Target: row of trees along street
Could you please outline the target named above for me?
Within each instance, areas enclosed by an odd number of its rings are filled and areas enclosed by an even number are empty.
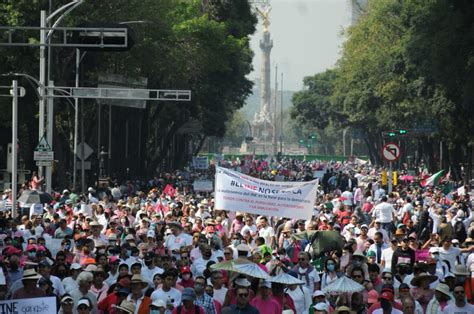
[[[321,129],[337,127],[341,129],[349,127],[361,133],[367,146],[372,162],[381,163],[380,151],[383,144],[382,132],[400,129],[432,129],[431,135],[395,137],[390,141],[401,141],[408,153],[417,151],[418,162],[423,159],[431,172],[440,168],[440,141],[444,152],[442,166],[445,170],[451,167],[452,173],[459,179],[461,164],[468,170],[472,169],[472,149],[474,142],[474,0],[430,0],[426,1],[412,0],[370,0],[367,9],[356,24],[346,30],[346,40],[342,48],[341,56],[335,68],[304,79],[305,89],[294,96],[293,119],[304,124],[315,126]]]
[[[171,169],[185,165],[191,156],[198,151],[207,136],[222,136],[225,131],[225,124],[232,116],[234,111],[242,107],[245,99],[251,91],[252,83],[245,77],[252,69],[252,52],[249,46],[249,35],[254,33],[257,19],[247,1],[203,1],[195,0],[181,1],[159,0],[117,0],[113,1],[86,1],[63,20],[61,26],[74,27],[84,23],[118,23],[124,21],[144,21],[129,25],[134,29],[135,46],[129,52],[88,52],[81,63],[81,86],[96,86],[99,73],[119,74],[128,78],[147,77],[149,89],[177,89],[192,90],[192,102],[150,102],[144,110],[121,107],[113,107],[112,140],[112,158],[109,166],[110,174],[123,175],[128,167],[133,174],[153,173],[158,167]],[[66,100],[55,100],[54,158],[60,161],[55,167],[55,186],[68,186],[73,162],[74,109]],[[27,88],[27,96],[20,101],[19,128],[20,158],[27,169],[34,169],[33,151],[37,144],[38,134],[38,100],[32,88],[22,79],[19,83]],[[48,10],[49,1],[16,0],[0,2],[0,25],[19,26],[38,26],[40,10]],[[1,73],[19,72],[37,76],[39,63],[38,48],[2,47],[0,51]],[[84,100],[84,116],[85,142],[95,149],[97,145],[98,126],[101,125],[101,145],[108,147],[108,123],[107,106],[102,106],[102,121],[98,121],[98,107],[95,101]],[[50,75],[56,86],[74,86],[75,50],[70,48],[52,48],[52,71]],[[0,145],[6,148],[11,132],[11,101],[6,98],[0,98]],[[53,10],[71,1],[55,0]],[[125,136],[128,131],[128,158],[125,157]],[[93,169],[97,169],[97,157],[93,160]]]

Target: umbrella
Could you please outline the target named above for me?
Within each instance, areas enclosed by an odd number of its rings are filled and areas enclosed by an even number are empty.
[[[270,275],[266,272],[259,266],[255,263],[248,263],[246,264],[234,264],[234,268],[233,270],[238,273],[250,276],[255,278],[266,279],[270,279]]]
[[[343,241],[342,237],[340,233],[336,231],[305,231],[291,235],[294,239],[299,241],[304,240],[308,240],[311,242],[312,254],[318,255],[322,253],[340,249],[344,248],[343,247]]]
[[[214,270],[222,270],[231,271],[235,271],[234,267],[234,263],[231,259],[231,261],[226,261],[217,263],[210,266],[211,269]]]
[[[286,273],[282,273],[270,279],[270,281],[274,283],[278,283],[287,285],[291,285],[298,284],[296,285],[303,284],[304,284],[304,281],[301,280],[290,275]]]
[[[47,193],[35,190],[25,190],[19,198],[18,201],[19,202],[27,204],[40,204],[51,203],[53,200],[52,196]]]
[[[324,288],[323,287],[323,292],[326,293],[334,292],[339,293],[350,293],[359,292],[363,290],[364,288],[365,287],[355,281],[346,276],[342,276],[342,277],[333,282]]]

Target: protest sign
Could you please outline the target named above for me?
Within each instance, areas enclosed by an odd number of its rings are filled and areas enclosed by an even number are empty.
[[[56,297],[43,297],[41,298],[34,298],[22,299],[8,300],[0,301],[0,313],[5,314],[22,314],[26,313],[31,314],[37,313],[38,314],[44,313],[45,314],[53,313],[57,313],[56,302]]]
[[[208,180],[201,180],[197,181],[194,181],[193,186],[194,191],[199,192],[212,192],[213,190],[213,185],[212,181]]]
[[[275,216],[302,219],[310,219],[311,217],[318,186],[318,180],[306,182],[278,182],[261,180],[225,168],[217,167],[216,171],[215,190],[215,208],[233,211],[238,211],[269,216]]]
[[[44,211],[43,205],[41,204],[32,204],[30,208],[29,216],[30,218],[30,220],[33,215],[42,215]]]
[[[193,160],[192,163],[194,168],[197,169],[208,169],[209,165],[208,157],[206,156],[193,156]]]

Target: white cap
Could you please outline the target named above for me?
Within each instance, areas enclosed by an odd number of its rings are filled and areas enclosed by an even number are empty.
[[[325,295],[321,290],[317,290],[313,293],[313,297],[321,296],[325,296]]]
[[[439,253],[439,247],[430,247],[429,249],[429,253]]]
[[[80,299],[77,304],[76,308],[77,308],[81,305],[87,305],[90,309],[91,305],[88,300],[89,299]]]
[[[81,265],[77,263],[73,263],[72,265],[71,263],[70,269],[73,270],[78,270],[82,269]]]
[[[250,287],[251,283],[245,278],[239,278],[235,280],[235,284],[239,285],[240,286],[246,287]]]
[[[154,238],[155,236],[155,232],[153,230],[149,230],[147,233],[147,238]]]
[[[320,311],[324,311],[329,312],[329,308],[327,304],[324,302],[320,302],[313,306],[314,309]]]

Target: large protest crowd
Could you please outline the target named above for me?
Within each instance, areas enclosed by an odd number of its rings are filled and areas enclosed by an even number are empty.
[[[215,208],[214,192],[195,191],[193,181],[203,182],[214,178],[214,164],[206,170],[190,169],[164,173],[148,181],[111,181],[109,188],[90,187],[83,195],[67,189],[52,194],[52,201],[45,204],[20,204],[18,221],[11,218],[11,190],[3,190],[0,217],[0,243],[2,251],[0,275],[0,313],[15,313],[12,307],[28,304],[37,309],[52,299],[59,313],[96,313],[120,314],[167,313],[224,314],[228,313],[297,314],[348,313],[397,314],[474,313],[474,214],[469,186],[453,183],[447,171],[440,180],[422,185],[423,173],[399,178],[391,193],[381,181],[381,168],[350,162],[309,162],[286,159],[282,161],[253,159],[244,161],[221,161],[220,165],[264,180],[275,181],[311,181],[317,175],[320,180],[311,218],[307,220]],[[316,239],[315,234],[330,234],[337,245]],[[32,188],[30,183],[23,186],[19,195]],[[41,189],[36,181],[34,188]]]

